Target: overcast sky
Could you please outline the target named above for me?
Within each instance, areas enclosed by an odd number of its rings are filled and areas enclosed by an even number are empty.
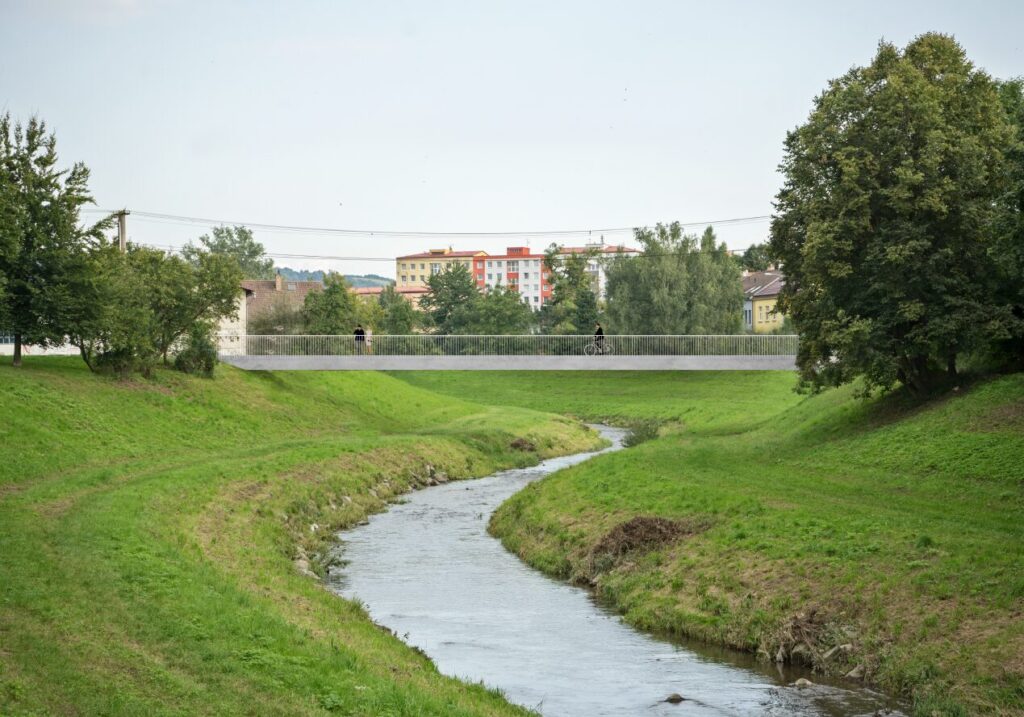
[[[997,77],[1024,75],[1024,3],[1016,2],[725,2],[464,1],[178,2],[171,0],[0,0],[0,109],[22,120],[37,113],[56,131],[62,161],[84,161],[92,171],[92,188],[99,207],[279,225],[432,232],[493,232],[617,228],[671,221],[694,222],[771,214],[785,132],[806,119],[814,95],[852,66],[869,63],[880,38],[904,45],[917,34],[933,30],[954,34],[975,63]],[[375,237],[255,230],[271,253],[385,257],[446,245],[495,251],[528,241],[517,237]],[[179,245],[204,233],[204,225],[170,224],[132,215],[128,234],[138,242]],[[278,264],[393,275],[393,263],[277,259]],[[736,249],[765,239],[767,221],[719,227],[719,235]],[[585,236],[554,237],[561,243],[582,244]],[[541,250],[551,238],[534,236],[528,243]]]

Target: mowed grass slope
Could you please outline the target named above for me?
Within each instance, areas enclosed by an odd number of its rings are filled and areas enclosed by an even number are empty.
[[[793,376],[711,374],[635,374],[624,378],[563,375],[516,379],[516,391],[496,389],[486,378],[459,386],[479,399],[555,408],[584,417],[681,418],[684,425],[666,425],[657,439],[556,474],[512,497],[497,513],[491,528],[512,551],[549,573],[591,585],[634,624],[651,630],[682,634],[813,665],[834,675],[849,674],[913,698],[919,715],[1024,714],[1024,375],[1002,376],[920,406],[898,396],[863,401],[844,388],[807,398],[777,393]],[[408,377],[415,384],[443,390],[448,378],[428,373]]]
[[[430,662],[372,624],[360,607],[328,593],[299,569],[323,570],[316,558],[334,528],[357,522],[392,496],[439,476],[467,477],[595,446],[597,438],[572,421],[523,409],[493,409],[420,390],[381,374],[247,373],[222,367],[213,381],[160,371],[155,380],[122,383],[91,375],[77,359],[33,358],[20,370],[0,365],[0,714],[7,715],[502,715],[523,713],[489,690],[442,677]],[[509,443],[522,436],[537,448],[529,453],[512,449]]]

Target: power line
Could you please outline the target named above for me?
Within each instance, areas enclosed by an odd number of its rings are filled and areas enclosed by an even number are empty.
[[[239,226],[274,232],[304,233],[367,237],[458,237],[462,238],[572,236],[634,232],[634,227],[620,227],[585,229],[522,231],[485,231],[463,232],[374,230],[268,224],[262,223],[197,217],[133,210],[132,217],[159,223],[212,226],[222,225]],[[678,223],[683,227],[735,225],[760,222],[770,220],[770,215],[753,216]],[[101,209],[89,209],[84,211],[99,213],[112,213]]]

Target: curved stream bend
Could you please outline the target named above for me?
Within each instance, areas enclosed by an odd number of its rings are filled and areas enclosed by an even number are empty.
[[[587,591],[551,579],[525,565],[485,531],[490,515],[502,502],[529,483],[555,471],[622,447],[623,430],[598,426],[614,444],[606,450],[551,459],[531,468],[504,471],[482,479],[449,483],[415,492],[359,527],[339,534],[343,542],[335,549],[342,564],[328,576],[328,586],[343,597],[362,600],[374,621],[387,627],[427,653],[443,673],[501,688],[509,700],[536,709],[545,716],[646,715],[788,715],[831,717],[884,714],[885,698],[870,691],[820,685],[804,688],[788,686],[799,674],[757,664],[748,655],[666,642],[638,632],[595,603]],[[660,701],[674,692],[686,698],[679,706]]]

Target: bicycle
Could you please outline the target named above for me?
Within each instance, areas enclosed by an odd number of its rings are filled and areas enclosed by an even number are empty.
[[[606,339],[600,342],[593,340],[583,348],[584,354],[588,356],[603,355],[610,355],[614,353],[612,347]]]

